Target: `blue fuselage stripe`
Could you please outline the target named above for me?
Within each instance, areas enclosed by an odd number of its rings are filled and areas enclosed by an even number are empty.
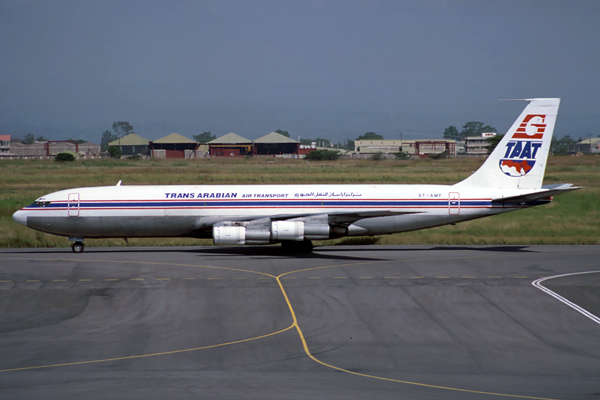
[[[122,201],[90,202],[80,201],[78,205],[82,209],[89,208],[99,209],[108,208],[112,209],[119,208],[193,208],[232,207],[236,208],[255,207],[349,207],[449,207],[449,200],[359,200],[347,201],[320,199],[312,200],[209,200],[185,201]],[[469,207],[492,207],[492,200],[463,200],[459,202],[452,200],[452,206]],[[44,208],[48,209],[69,207],[67,202],[54,202],[44,207],[33,204],[24,208],[31,209]],[[77,203],[72,203],[71,206],[77,207]]]

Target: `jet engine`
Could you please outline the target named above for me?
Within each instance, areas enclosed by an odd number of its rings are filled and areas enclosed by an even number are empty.
[[[260,225],[249,222],[223,222],[217,225],[213,226],[213,240],[215,244],[231,244],[242,245],[246,244],[250,245],[267,244],[285,241],[294,241],[301,242],[307,240],[324,240],[347,235],[348,229],[342,226],[334,226],[327,224],[311,224],[304,221],[291,221],[273,221],[269,224],[264,224]]]

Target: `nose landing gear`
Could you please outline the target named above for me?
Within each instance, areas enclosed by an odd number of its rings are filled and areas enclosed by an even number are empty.
[[[85,250],[84,249],[85,246],[83,242],[76,241],[72,246],[72,251],[75,253],[81,253]]]

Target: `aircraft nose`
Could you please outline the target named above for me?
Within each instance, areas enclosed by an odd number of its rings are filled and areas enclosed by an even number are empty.
[[[27,217],[26,212],[22,210],[19,210],[15,212],[12,217],[14,221],[25,226],[27,226]]]

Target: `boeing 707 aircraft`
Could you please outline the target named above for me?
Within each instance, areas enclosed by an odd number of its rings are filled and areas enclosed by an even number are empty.
[[[242,245],[257,245],[279,243],[291,253],[312,251],[312,240],[323,240],[351,236],[380,235],[430,228],[550,203],[553,196],[578,188],[568,184],[542,185],[546,165],[560,100],[556,98],[526,99],[529,103],[499,144],[479,169],[468,178],[454,185],[244,185],[126,186],[88,187],[63,190],[40,197],[31,204],[14,213],[13,219],[23,225],[47,233],[69,237],[73,252],[83,252],[85,238],[181,237],[212,238],[215,244]]]

